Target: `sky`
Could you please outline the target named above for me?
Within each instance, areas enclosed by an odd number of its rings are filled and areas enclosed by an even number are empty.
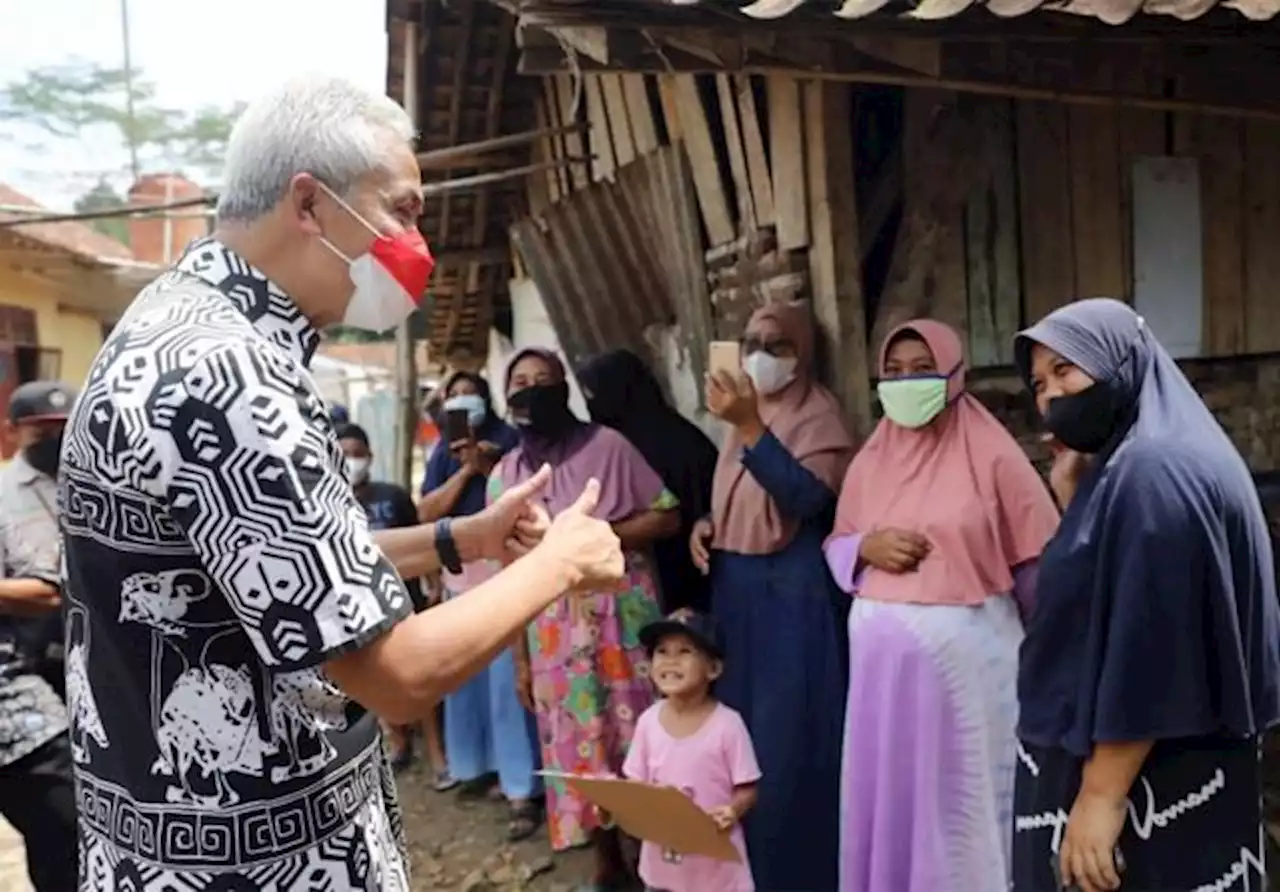
[[[312,71],[344,76],[379,92],[385,89],[385,0],[127,0],[133,68],[157,86],[157,103],[170,107],[191,108],[247,101],[293,75]],[[117,68],[123,61],[121,0],[0,0],[0,89],[34,69],[81,59]],[[127,155],[107,133],[89,133],[78,139],[58,141],[8,122],[0,122],[0,180],[53,208],[66,209],[96,178],[99,171],[116,173],[118,185],[127,185]]]

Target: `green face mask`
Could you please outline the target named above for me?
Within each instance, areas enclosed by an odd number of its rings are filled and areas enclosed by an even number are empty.
[[[948,378],[940,375],[929,375],[883,380],[878,383],[877,392],[885,414],[892,422],[904,428],[917,429],[930,423],[946,407]]]

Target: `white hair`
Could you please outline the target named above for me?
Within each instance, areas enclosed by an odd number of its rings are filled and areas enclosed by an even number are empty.
[[[249,105],[232,130],[225,155],[223,181],[217,208],[218,220],[249,222],[269,212],[285,195],[292,177],[300,173],[310,173],[341,196],[346,194],[358,179],[383,165],[389,146],[411,142],[416,132],[406,111],[390,98],[362,88],[346,80],[329,76],[312,76],[293,79]]]

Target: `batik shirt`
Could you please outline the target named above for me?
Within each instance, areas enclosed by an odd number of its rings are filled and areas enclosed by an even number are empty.
[[[288,892],[408,889],[398,808],[373,717],[347,699],[322,673],[323,663],[366,644],[413,611],[403,584],[371,538],[365,515],[352,493],[328,410],[307,370],[319,336],[285,293],[223,244],[208,239],[192,245],[177,266],[140,293],[97,357],[67,426],[59,500],[64,535],[67,687],[79,800],[81,890]]]
[[[67,727],[66,707],[48,682],[36,672],[36,663],[40,656],[31,645],[48,623],[56,623],[57,616],[30,618],[0,614],[0,767],[14,763],[64,732]],[[19,453],[0,474],[0,575],[7,579],[35,578],[56,584],[59,573],[59,540],[55,511],[56,497],[54,480],[33,468]]]

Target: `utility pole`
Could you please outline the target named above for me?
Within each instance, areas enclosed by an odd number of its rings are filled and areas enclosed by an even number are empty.
[[[418,374],[410,319],[406,319],[396,332],[397,411],[395,467],[397,482],[412,490],[413,464],[420,411],[418,396]],[[415,23],[407,23],[404,45],[404,107],[417,130],[419,114],[417,88],[417,29]]]
[[[140,173],[137,146],[136,121],[134,102],[133,75],[129,23],[128,0],[120,0],[120,7],[123,48],[123,59],[126,95],[126,111],[128,126],[128,143],[132,181],[136,184]]]

